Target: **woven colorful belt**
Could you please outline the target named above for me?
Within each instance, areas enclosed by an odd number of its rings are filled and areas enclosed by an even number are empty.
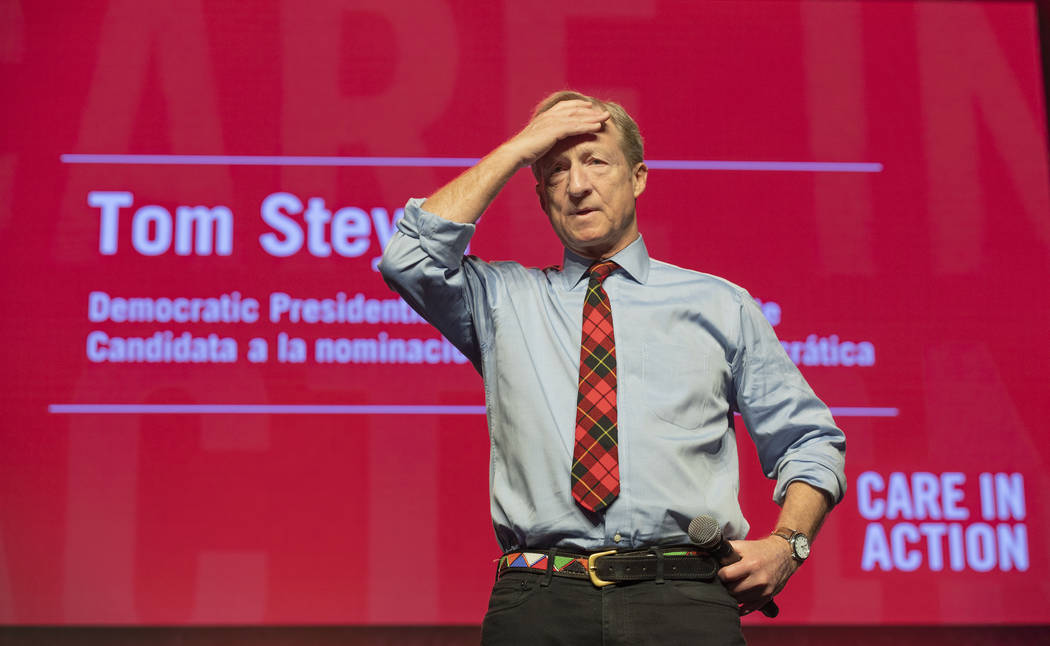
[[[518,568],[525,568],[545,572],[548,568],[548,553],[526,552],[510,552],[502,556],[499,561],[497,576],[509,569]],[[580,574],[583,578],[587,578],[587,556],[563,555],[555,554],[553,565],[553,571],[557,573]]]
[[[599,587],[619,582],[672,579],[702,580],[708,581],[713,579],[719,567],[715,559],[705,552],[687,547],[677,548],[665,548],[620,553],[615,550],[603,551],[590,554],[564,554],[556,551],[551,562],[550,552],[509,552],[498,559],[497,578],[508,572],[518,571],[552,575],[590,580]]]

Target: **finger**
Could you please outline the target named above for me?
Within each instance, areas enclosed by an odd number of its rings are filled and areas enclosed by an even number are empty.
[[[565,119],[595,121],[602,122],[611,117],[611,113],[606,110],[597,107],[583,101],[580,105],[571,106],[557,111],[553,108],[538,116],[558,120]],[[561,102],[557,107],[566,104]]]
[[[575,118],[570,120],[560,123],[561,127],[571,130],[577,130],[583,132],[588,132],[598,130],[603,127],[603,120],[595,118]]]
[[[738,603],[753,609],[760,607],[772,597],[769,591],[760,586],[742,584],[731,590],[727,589],[733,597]]]
[[[583,121],[599,123],[603,123],[611,117],[611,113],[605,110],[592,109],[585,112],[583,112],[573,115]]]
[[[581,99],[569,99],[560,101],[552,106],[548,111],[563,110],[579,107],[594,107],[594,104],[589,101]]]
[[[535,133],[541,136],[545,133],[556,140],[566,137],[581,134],[597,132],[601,130],[605,119],[592,113],[586,116],[576,115],[567,115],[553,116],[545,120],[538,120],[527,127],[526,131]]]
[[[592,106],[590,110],[587,111],[587,113],[593,116],[596,120],[603,121],[607,120],[611,117],[611,113],[607,110],[595,107]]]
[[[589,101],[581,100],[568,100],[566,101],[561,101],[550,108],[547,112],[566,112],[581,109],[593,111],[603,111],[603,109]]]
[[[603,127],[604,121],[597,119],[574,119],[557,123],[553,126],[558,132],[560,137],[569,136],[580,134],[594,133],[600,131]]]
[[[743,592],[744,588],[741,587],[741,582],[725,581],[723,584],[726,590],[735,598],[741,593]]]
[[[739,602],[748,602],[757,600],[767,595],[770,591],[769,589],[755,581],[753,577],[749,577],[740,580],[723,582],[724,588]]]
[[[746,565],[741,562],[722,567],[718,571],[718,577],[724,582],[744,580],[750,573]]]

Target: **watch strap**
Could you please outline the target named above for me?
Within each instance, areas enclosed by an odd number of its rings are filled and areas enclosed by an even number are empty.
[[[808,545],[808,536],[799,531],[784,527],[778,527],[771,535],[779,536],[787,541],[790,547],[792,558],[797,562],[801,564],[809,557],[808,551],[804,555],[799,553],[799,547],[795,540],[800,537],[804,539],[805,543]]]

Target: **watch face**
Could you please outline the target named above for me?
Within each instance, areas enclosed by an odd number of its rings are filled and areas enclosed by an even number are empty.
[[[810,546],[808,538],[804,535],[799,534],[795,536],[794,546],[794,550],[797,556],[801,559],[806,559],[810,554]]]

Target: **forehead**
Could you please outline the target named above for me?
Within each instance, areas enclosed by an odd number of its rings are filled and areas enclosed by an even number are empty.
[[[566,138],[559,141],[538,163],[541,167],[556,159],[568,156],[583,154],[594,151],[600,151],[615,154],[623,157],[621,138],[619,131],[614,123],[606,121],[599,132],[580,135]]]

